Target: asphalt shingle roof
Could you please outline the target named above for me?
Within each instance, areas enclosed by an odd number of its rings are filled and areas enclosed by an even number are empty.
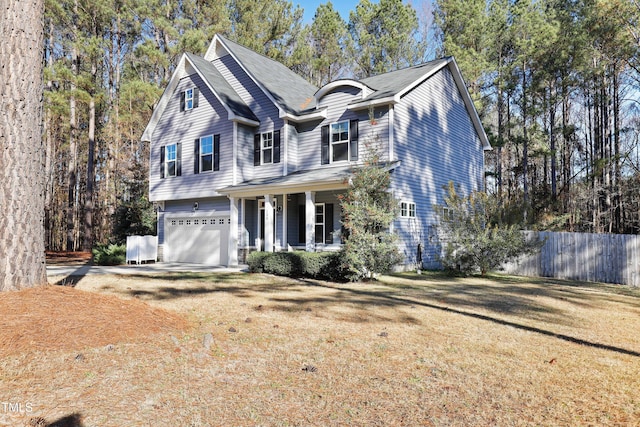
[[[253,76],[273,97],[284,110],[289,113],[298,114],[315,107],[314,94],[318,89],[284,65],[258,53],[218,35],[219,38],[231,52]]]
[[[422,77],[436,69],[440,68],[448,62],[450,58],[443,58],[415,66],[374,76],[359,80],[364,84],[375,91],[364,100],[370,100],[381,99],[394,96]]]
[[[216,68],[213,64],[198,56],[188,53],[186,55],[192,63],[196,67],[225,104],[231,109],[233,113],[237,116],[256,121],[260,121],[250,108],[244,102],[235,90],[231,86],[220,72]]]

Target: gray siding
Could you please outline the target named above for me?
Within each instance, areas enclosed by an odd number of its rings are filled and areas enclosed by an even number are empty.
[[[216,189],[230,185],[232,181],[232,123],[228,121],[226,111],[198,75],[194,74],[181,80],[177,87],[152,136],[150,159],[150,201],[187,199],[216,196]],[[194,174],[194,139],[220,133],[220,170],[198,174]],[[160,147],[175,143],[182,143],[182,176],[161,178]],[[181,92],[194,86],[200,90],[198,107],[188,111],[180,111]]]
[[[427,264],[434,260],[438,248],[429,244],[431,228],[435,221],[433,204],[443,204],[444,186],[453,181],[462,193],[467,194],[471,191],[482,189],[484,166],[483,148],[449,69],[445,68],[409,93],[395,106],[394,127],[394,150],[401,164],[392,174],[392,187],[396,198],[416,203],[417,220],[397,219],[394,226],[401,239],[401,248],[409,262],[414,259],[417,243],[423,243],[423,262]]]
[[[377,145],[383,154],[382,160],[388,159],[388,139],[389,129],[387,108],[377,108],[373,113],[374,122],[370,121],[370,112],[366,110],[354,111],[347,109],[348,104],[360,98],[360,91],[350,86],[340,87],[323,97],[318,104],[318,108],[328,107],[327,118],[322,121],[298,124],[298,142],[297,146],[298,156],[298,170],[318,169],[327,165],[321,165],[321,127],[339,121],[359,119],[359,162],[364,156],[365,147]]]
[[[251,179],[282,175],[282,163],[253,166],[253,135],[258,132],[267,132],[277,130],[282,130],[284,123],[279,117],[279,111],[277,107],[246,73],[234,59],[231,55],[227,55],[212,62],[261,122],[259,128],[244,127],[241,143],[238,154],[239,159],[244,158],[242,166],[239,170],[240,175],[239,182]]]

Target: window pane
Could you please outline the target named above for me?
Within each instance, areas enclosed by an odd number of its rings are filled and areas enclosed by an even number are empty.
[[[211,154],[207,154],[209,155],[203,155],[201,158],[201,171],[209,171],[213,170],[213,158]]]
[[[175,161],[176,159],[176,146],[177,145],[174,144],[166,146],[166,161]]]
[[[322,225],[316,225],[315,228],[315,243],[323,243],[324,241],[324,226]]]
[[[333,161],[349,160],[348,159],[348,143],[342,143],[338,144],[333,144]]]
[[[212,138],[213,137],[209,136],[207,137],[201,138],[200,142],[201,144],[200,151],[202,155],[208,154],[212,154],[213,150],[213,145]]]
[[[185,91],[185,109],[192,109],[193,107],[193,89],[189,89]]]
[[[272,133],[263,133],[262,136],[262,147],[265,148],[271,148],[273,144],[273,138]]]
[[[411,217],[415,217],[416,215],[416,207],[414,203],[410,203],[412,204],[409,204],[409,216]]]
[[[175,176],[176,174],[176,162],[174,161],[171,161],[167,162],[167,175],[170,176]]]
[[[348,141],[348,136],[349,124],[348,120],[343,122],[335,123],[331,125],[331,142],[343,142]]]
[[[263,156],[262,163],[272,163],[272,150],[270,149],[266,149],[264,150],[263,151]]]

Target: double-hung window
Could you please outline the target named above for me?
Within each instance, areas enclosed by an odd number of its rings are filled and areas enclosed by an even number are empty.
[[[266,164],[273,163],[273,133],[271,132],[261,133],[261,164]]]
[[[177,176],[177,144],[170,144],[165,147],[165,176]]]
[[[272,132],[264,132],[255,134],[254,141],[254,166],[258,166],[268,164],[280,163],[280,145],[281,143],[280,130],[276,130]]]
[[[200,138],[200,172],[213,171],[213,136],[208,136],[206,137]]]
[[[326,164],[343,161],[358,161],[358,120],[346,120],[326,125],[321,127],[321,164]]]
[[[197,87],[187,89],[180,93],[181,97],[180,102],[181,111],[185,111],[192,110],[198,106],[199,91]]]
[[[411,202],[401,202],[400,205],[400,216],[404,218],[415,218],[416,216],[416,207],[415,203]]]
[[[347,160],[349,160],[349,121],[343,121],[337,123],[331,124],[331,156],[332,162]]]
[[[212,171],[219,171],[220,145],[220,134],[201,137],[195,140],[194,147],[195,148],[194,155],[194,174]]]
[[[193,104],[194,98],[193,89],[187,89],[184,94],[185,108],[185,110],[189,110],[193,109]]]

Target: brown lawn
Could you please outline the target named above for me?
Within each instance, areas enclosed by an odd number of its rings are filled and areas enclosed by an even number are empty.
[[[263,275],[221,273],[217,274],[172,274],[152,276],[87,276],[74,289],[57,287],[0,294],[0,425],[127,426],[388,426],[589,425],[640,426],[640,290],[606,285],[498,276],[487,278],[451,278],[436,274],[383,277],[379,283],[341,284],[294,280]],[[203,345],[206,334],[211,334],[212,342]]]

